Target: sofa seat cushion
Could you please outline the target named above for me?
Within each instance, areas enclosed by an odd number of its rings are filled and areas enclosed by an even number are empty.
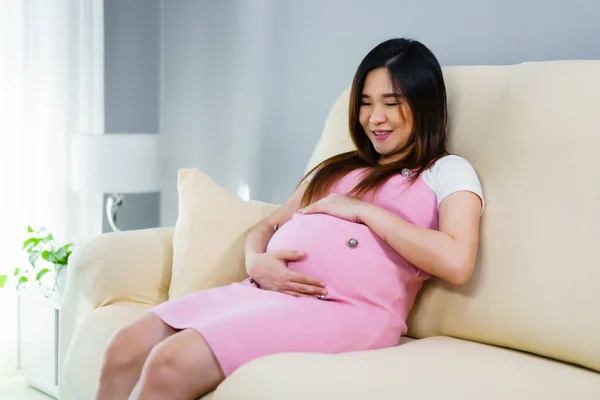
[[[433,337],[404,343],[395,348],[337,355],[307,354],[303,353],[274,355],[258,359],[240,368],[218,387],[214,395],[213,400],[255,399],[270,400],[390,399],[408,399],[482,400],[505,399],[518,400],[575,398],[581,400],[600,398],[600,374],[575,366],[512,350],[446,337]]]

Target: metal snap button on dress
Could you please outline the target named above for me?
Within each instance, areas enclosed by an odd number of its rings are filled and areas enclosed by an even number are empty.
[[[347,243],[350,248],[356,248],[358,244],[358,240],[354,238],[352,238],[348,240],[348,243]]]
[[[402,176],[407,177],[409,177],[412,173],[410,169],[406,168],[404,168],[401,172]]]

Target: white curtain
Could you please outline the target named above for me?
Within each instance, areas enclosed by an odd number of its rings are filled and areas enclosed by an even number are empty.
[[[69,172],[69,136],[77,132],[102,132],[104,116],[103,99],[103,0],[3,0],[0,9],[0,259],[0,274],[9,273],[23,261],[21,246],[28,224],[37,227],[45,226],[58,240],[78,242],[82,235],[82,211],[87,205],[77,196],[70,191]],[[10,289],[14,282],[7,282],[7,288],[0,290],[0,361],[0,373],[10,371],[14,366],[15,359],[16,319],[15,296]],[[13,365],[7,364],[6,359],[13,360]]]

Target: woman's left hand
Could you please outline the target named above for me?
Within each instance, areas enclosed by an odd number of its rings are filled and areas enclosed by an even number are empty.
[[[337,194],[331,194],[326,197],[298,211],[303,214],[309,214],[322,213],[344,219],[352,222],[361,223],[360,213],[362,206],[367,203],[348,196]]]

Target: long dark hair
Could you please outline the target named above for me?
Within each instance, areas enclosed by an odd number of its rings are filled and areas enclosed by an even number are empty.
[[[409,39],[391,39],[379,44],[368,53],[359,66],[355,74],[351,89],[349,109],[349,128],[356,150],[334,156],[322,162],[306,174],[303,180],[317,170],[303,196],[302,203],[304,207],[319,199],[333,185],[347,173],[360,168],[368,169],[362,180],[349,195],[360,196],[377,189],[389,179],[406,168],[414,171],[410,178],[414,182],[418,176],[438,159],[448,154],[446,147],[447,123],[447,108],[446,93],[442,70],[435,56],[428,48],[418,41]],[[361,97],[367,75],[371,71],[380,68],[386,68],[390,76],[394,89],[403,96],[413,115],[413,128],[407,144],[398,152],[406,152],[406,156],[400,160],[383,165],[379,165],[380,156],[376,151],[360,123],[359,116]]]

